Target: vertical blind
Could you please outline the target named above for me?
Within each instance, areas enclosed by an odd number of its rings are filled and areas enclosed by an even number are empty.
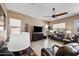
[[[21,20],[19,19],[14,19],[10,18],[10,27],[21,27]]]
[[[57,24],[53,24],[53,28],[65,28],[65,23],[59,23]]]
[[[21,31],[21,20],[20,19],[16,19],[10,18],[10,26],[11,34],[15,33],[16,34],[20,33]]]
[[[4,29],[4,25],[3,16],[0,16],[0,31],[3,31]]]

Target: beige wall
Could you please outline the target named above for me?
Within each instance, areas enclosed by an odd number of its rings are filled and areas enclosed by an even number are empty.
[[[74,20],[79,20],[79,15],[74,15],[76,16],[72,16],[65,18],[57,20],[51,21],[50,24],[51,25],[58,23],[62,23],[65,22],[66,24],[66,29],[72,31],[72,35],[75,34],[74,24]]]
[[[4,11],[5,15],[7,15],[7,9],[5,4],[4,3],[0,3],[0,4],[2,7]]]
[[[8,10],[8,20],[10,18],[21,19],[22,21],[22,25],[27,24],[28,24],[28,29],[30,33],[32,31],[32,27],[35,26],[44,26],[45,22],[43,20],[34,18],[29,16],[24,15],[13,11]],[[21,29],[24,30],[24,29],[25,28]],[[23,25],[22,27],[24,27]]]

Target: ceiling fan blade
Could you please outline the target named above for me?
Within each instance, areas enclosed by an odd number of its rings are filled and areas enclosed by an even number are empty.
[[[57,16],[61,16],[69,13],[67,12],[63,12],[65,13],[56,14],[55,17]]]
[[[53,17],[51,16],[43,16],[46,17]]]

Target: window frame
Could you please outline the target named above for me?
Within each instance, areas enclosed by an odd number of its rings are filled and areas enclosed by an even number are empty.
[[[10,27],[10,32],[13,27],[13,29],[16,28],[14,29],[19,28],[20,30],[20,32],[17,33],[21,33],[21,30],[22,23],[21,19],[10,18],[9,22],[11,22],[11,19],[16,20],[20,20],[21,23],[20,26],[15,25],[17,26],[13,25],[15,26],[11,26],[9,23]],[[9,33],[14,33],[12,32],[11,32]]]

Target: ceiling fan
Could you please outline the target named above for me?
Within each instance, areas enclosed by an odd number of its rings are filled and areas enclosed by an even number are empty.
[[[50,17],[55,18],[59,16],[62,16],[68,14],[68,12],[64,12],[62,13],[56,14],[56,9],[55,8],[51,9],[53,10],[53,15],[51,16],[44,16],[46,17]]]

